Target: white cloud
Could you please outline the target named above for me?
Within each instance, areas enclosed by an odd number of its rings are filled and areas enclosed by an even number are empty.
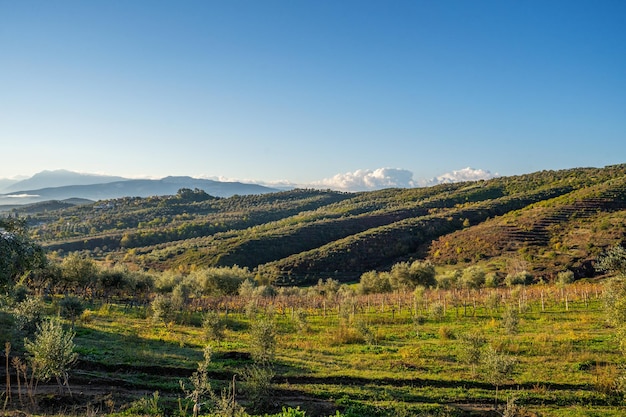
[[[500,176],[486,170],[467,167],[462,169],[449,172],[430,179],[413,180],[413,172],[405,169],[394,168],[360,169],[353,172],[336,174],[332,177],[306,184],[297,184],[286,180],[268,181],[230,178],[223,176],[215,176],[201,175],[197,177],[216,181],[229,182],[238,182],[262,185],[279,189],[306,188],[331,189],[350,192],[369,191],[387,188],[406,188],[430,186],[442,183],[450,183],[494,178]]]
[[[413,180],[413,173],[407,170],[392,168],[379,168],[374,170],[366,169],[361,169],[353,172],[338,174],[330,178],[325,179],[312,183],[311,186],[318,188],[327,188],[344,191],[366,191],[380,189],[397,187],[404,188],[416,186]]]
[[[39,195],[23,194],[8,194],[10,195],[6,195],[3,197],[12,198],[33,198],[40,197]]]
[[[445,173],[429,180],[420,181],[420,185],[427,186],[445,183],[451,183],[469,181],[485,180],[497,177],[500,175],[496,173],[494,174],[487,170],[480,169],[476,169],[469,167],[458,170],[455,170],[451,172]]]

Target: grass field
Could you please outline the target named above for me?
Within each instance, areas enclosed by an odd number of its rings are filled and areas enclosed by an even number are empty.
[[[71,399],[56,393],[56,385],[40,385],[37,410],[49,413],[107,415],[185,415],[178,402],[184,397],[179,381],[188,379],[202,359],[202,348],[211,343],[214,352],[208,372],[214,392],[219,392],[235,378],[239,387],[236,400],[247,407],[246,385],[240,382],[251,361],[251,331],[256,317],[268,317],[276,324],[276,348],[270,406],[265,412],[279,412],[282,407],[299,407],[309,416],[343,415],[348,416],[436,415],[440,416],[493,415],[497,390],[484,359],[489,355],[512,359],[514,367],[499,377],[498,388],[499,411],[513,413],[512,401],[518,408],[517,415],[580,416],[623,416],[623,395],[618,387],[625,362],[602,311],[601,288],[596,284],[563,287],[548,286],[474,292],[433,291],[422,294],[391,294],[387,298],[347,296],[321,300],[299,300],[300,308],[280,298],[258,300],[256,309],[218,311],[225,328],[222,341],[207,340],[201,312],[180,312],[172,322],[154,321],[148,307],[125,307],[119,304],[92,304],[77,323],[75,341],[80,360],[70,374]],[[21,406],[14,393],[5,410],[37,411],[31,406]],[[485,343],[473,346],[483,359],[471,358],[472,347],[469,335],[480,335]]]

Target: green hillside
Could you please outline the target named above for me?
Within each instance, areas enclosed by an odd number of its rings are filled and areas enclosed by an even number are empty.
[[[590,263],[604,248],[623,241],[626,230],[626,164],[601,168],[580,168],[558,171],[544,171],[526,175],[413,189],[392,189],[358,193],[312,190],[295,190],[262,195],[215,198],[199,190],[182,190],[175,196],[108,200],[85,205],[28,212],[26,207],[12,211],[12,215],[28,216],[33,235],[44,247],[61,255],[74,251],[86,251],[97,259],[124,262],[145,269],[164,270],[174,267],[184,271],[197,266],[244,266],[268,274],[280,284],[314,283],[320,278],[330,277],[344,281],[356,280],[363,272],[374,269],[383,270],[400,261],[427,258],[443,268],[480,262],[492,270],[525,269],[538,278],[549,280],[564,269],[571,269],[581,278],[595,273]]]

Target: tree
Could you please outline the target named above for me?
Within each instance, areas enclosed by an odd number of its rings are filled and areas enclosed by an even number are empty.
[[[626,276],[626,249],[621,246],[616,246],[607,250],[604,255],[599,258],[595,266],[595,269],[602,272],[611,272],[622,276]]]
[[[75,289],[82,286],[84,287],[93,281],[95,282],[98,272],[98,268],[92,259],[82,256],[77,253],[73,253],[64,258],[61,264],[61,268],[62,278],[66,285]]]
[[[416,286],[421,285],[425,287],[430,287],[436,285],[434,265],[428,261],[421,261],[417,260],[410,264],[407,262],[401,262],[394,265],[391,270],[389,277],[389,281],[393,289],[399,289],[406,288],[413,290]]]
[[[209,311],[204,315],[202,323],[202,327],[209,342],[210,341],[221,342],[224,338],[225,323],[220,317],[218,311]]]
[[[478,266],[471,266],[464,269],[461,275],[460,279],[461,283],[464,288],[470,288],[475,289],[479,288],[483,286],[485,282],[486,272],[482,267]]]
[[[596,270],[610,272],[618,275],[606,281],[603,295],[605,312],[607,320],[611,325],[618,327],[624,326],[626,322],[626,250],[619,245],[608,250],[598,261],[596,265]]]
[[[0,288],[13,286],[18,278],[31,270],[45,267],[46,263],[45,254],[41,246],[37,244],[28,236],[25,221],[21,219],[13,218],[0,219]]]
[[[29,360],[36,379],[44,382],[54,377],[62,391],[62,386],[67,386],[69,394],[71,395],[68,383],[68,372],[72,365],[76,362],[78,354],[74,352],[75,346],[73,339],[76,334],[64,330],[61,323],[58,319],[52,319],[43,322],[37,329],[34,340],[25,339],[25,348],[29,355]]]
[[[486,338],[481,333],[465,333],[461,335],[460,339],[462,343],[462,347],[461,356],[464,362],[472,366],[472,374],[476,375],[476,366],[480,363],[482,356],[482,349],[486,342]]]
[[[250,335],[251,337],[251,352],[253,360],[258,364],[265,365],[272,365],[274,359],[276,348],[276,326],[273,320],[269,318],[263,318],[253,322]]]
[[[517,309],[511,305],[507,305],[503,313],[502,318],[502,324],[507,334],[513,334],[517,333],[519,324],[519,314]]]
[[[202,403],[215,396],[214,395],[208,378],[208,368],[210,364],[212,355],[212,349],[210,345],[207,345],[203,351],[203,361],[198,363],[198,369],[189,377],[187,385],[184,380],[179,381],[180,386],[187,398],[193,402],[193,416],[197,417],[199,413]]]
[[[376,271],[369,271],[361,274],[359,285],[358,292],[362,294],[369,294],[384,293],[391,292],[392,289],[389,280],[389,273],[379,273]]]
[[[498,398],[498,388],[509,379],[514,369],[516,363],[514,358],[508,355],[496,351],[493,347],[489,347],[484,354],[484,375],[488,382],[495,386],[496,391],[495,398],[495,407],[497,410]]]
[[[66,296],[59,302],[60,312],[61,316],[70,320],[71,322],[72,329],[74,328],[76,319],[81,316],[85,308],[82,302],[78,297],[72,296]]]

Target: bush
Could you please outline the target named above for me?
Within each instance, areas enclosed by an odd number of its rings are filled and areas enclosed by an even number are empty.
[[[517,333],[519,324],[519,314],[517,310],[514,306],[508,305],[505,309],[502,316],[502,324],[508,334],[513,334]]]
[[[241,268],[236,265],[232,267],[215,267],[199,269],[194,271],[189,275],[189,280],[194,281],[194,285],[202,295],[233,295],[238,294],[239,288],[244,281],[249,280],[253,281],[254,275],[246,268]]]
[[[275,375],[273,370],[268,366],[256,364],[246,367],[243,373],[243,382],[245,394],[248,399],[251,403],[252,409],[258,412],[268,410],[272,404],[272,379]]]
[[[516,363],[515,359],[505,354],[501,353],[490,347],[485,352],[483,359],[483,369],[486,380],[496,387],[496,391],[495,401],[497,409],[498,392],[498,388],[510,378]]]
[[[377,271],[370,271],[362,274],[360,280],[358,288],[358,293],[363,294],[369,294],[384,293],[391,292],[392,288],[389,279],[389,274],[384,272],[379,274]]]
[[[472,374],[475,374],[476,366],[481,363],[482,353],[482,349],[486,342],[484,335],[477,333],[465,333],[461,335],[460,339],[462,343],[461,348],[461,359],[472,367]]]
[[[39,299],[34,297],[30,297],[16,304],[13,310],[13,313],[15,329],[21,337],[32,336],[41,322],[43,317],[44,309],[43,302]]]
[[[433,319],[438,321],[443,319],[445,316],[445,309],[444,305],[440,302],[436,302],[432,304],[431,305],[429,309],[429,314]]]
[[[29,361],[37,379],[44,382],[54,377],[61,388],[63,385],[68,386],[68,371],[75,362],[77,358],[78,354],[74,352],[75,346],[73,341],[75,333],[64,331],[59,320],[48,320],[39,325],[33,341],[25,339],[25,348],[29,355]]]
[[[451,289],[457,286],[461,276],[461,272],[458,270],[453,270],[437,276],[436,279],[437,283],[437,287],[441,289]]]
[[[208,340],[220,342],[224,339],[224,335],[225,325],[224,321],[219,317],[219,313],[215,311],[209,311],[204,315],[202,323],[202,327]]]
[[[481,267],[477,266],[472,266],[467,268],[462,272],[460,280],[462,287],[467,288],[472,288],[474,289],[482,287],[485,284],[486,274],[485,270]]]
[[[410,264],[407,262],[401,262],[394,265],[391,270],[389,277],[389,281],[393,289],[398,289],[407,288],[412,290],[419,285],[426,287],[434,287],[437,283],[435,276],[435,269],[433,264],[428,261],[421,261],[417,260]]]
[[[252,324],[250,336],[251,336],[251,354],[253,359],[257,364],[268,365],[274,361],[276,346],[276,326],[273,320],[269,318],[264,318],[257,320]]]
[[[575,277],[574,272],[570,270],[566,270],[558,273],[557,276],[556,283],[560,285],[566,285],[571,283],[574,282]]]
[[[174,307],[172,301],[171,296],[167,295],[157,294],[151,304],[152,314],[152,318],[156,321],[162,321],[165,323],[172,321],[175,315]]]
[[[455,339],[455,335],[453,329],[447,326],[441,326],[438,331],[438,332],[440,339],[445,340]]]
[[[77,318],[81,316],[85,308],[82,302],[78,297],[72,296],[66,296],[59,302],[59,306],[60,312],[61,317],[68,319],[71,321],[73,328]]]
[[[532,283],[533,276],[527,271],[522,271],[520,272],[507,274],[504,280],[505,285],[509,286],[520,285],[527,285]]]

